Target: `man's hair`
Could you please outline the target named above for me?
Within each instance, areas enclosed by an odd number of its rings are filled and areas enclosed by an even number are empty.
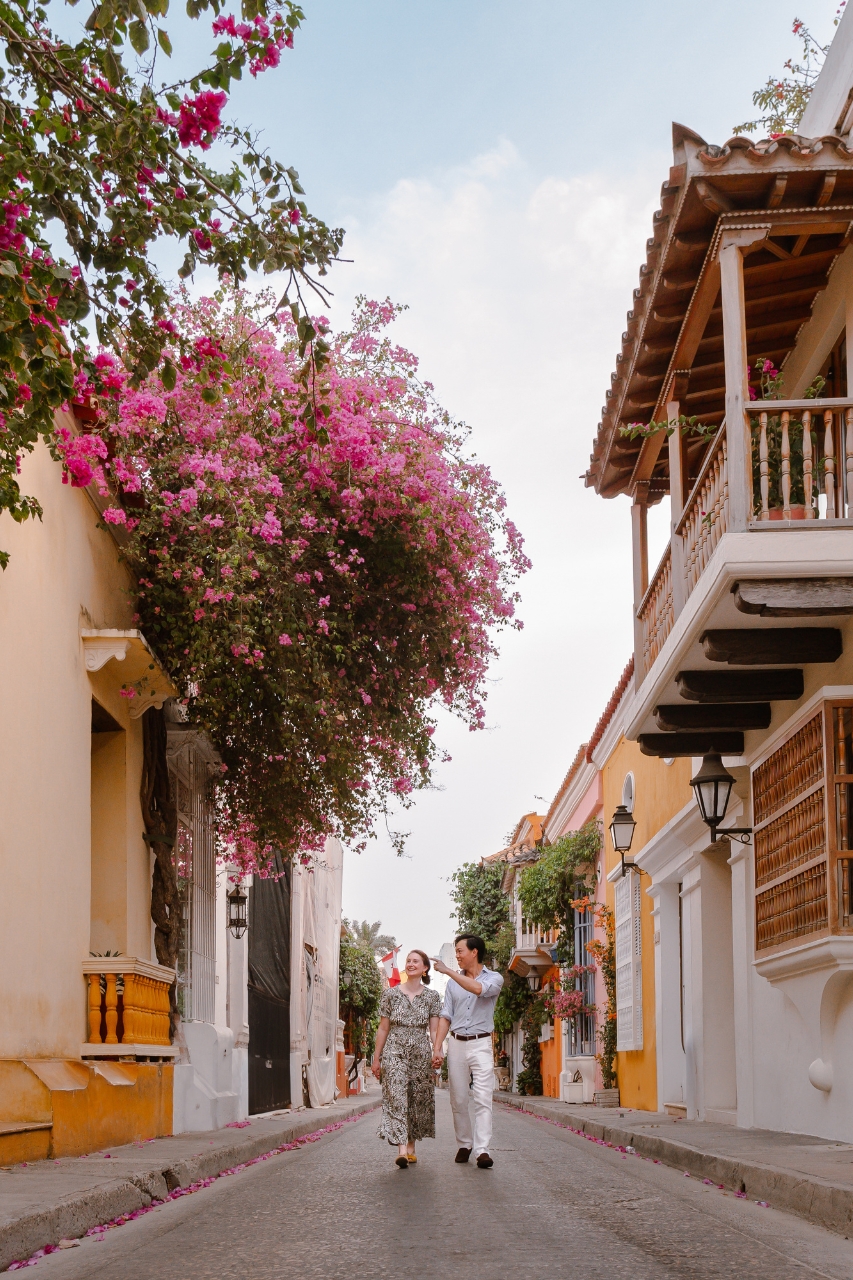
[[[479,963],[483,963],[485,958],[487,949],[485,941],[477,935],[471,934],[460,934],[455,939],[454,946],[460,942],[464,942],[469,949],[476,951]]]

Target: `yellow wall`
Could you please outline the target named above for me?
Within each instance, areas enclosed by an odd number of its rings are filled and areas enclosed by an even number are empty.
[[[6,513],[0,516],[0,546],[12,554],[0,586],[0,814],[0,876],[8,906],[0,936],[0,1058],[78,1058],[86,1033],[86,989],[80,966],[91,950],[120,950],[151,960],[150,859],[144,843],[138,794],[141,756],[141,721],[129,718],[127,700],[119,696],[123,664],[111,659],[99,673],[87,673],[80,631],[84,628],[132,628],[132,584],[115,543],[86,492],[61,483],[61,468],[42,444],[22,460],[20,486],[42,503],[44,519],[15,524]],[[123,730],[109,743],[96,743],[94,780],[92,766],[91,702],[94,694]],[[93,780],[96,809],[93,846],[92,802]]]
[[[627,773],[633,773],[635,785],[634,819],[637,823],[629,858],[633,858],[644,846],[690,799],[691,759],[677,759],[669,766],[663,760],[642,755],[637,743],[622,738],[603,767],[603,808],[605,827],[615,809],[622,801],[623,784]],[[651,900],[646,892],[650,882],[644,873],[641,877],[643,1016],[643,1050],[617,1053],[617,1071],[621,1105],[646,1110],[658,1110],[655,1031],[654,934]],[[608,874],[620,861],[612,846],[609,831],[605,830],[605,869]],[[607,883],[606,902],[614,909],[614,885]]]
[[[552,1039],[541,1044],[541,1072],[543,1083],[543,1095],[547,1097],[558,1098],[560,1091],[560,1075],[562,1067],[561,1054],[562,1032],[560,1019],[555,1019]],[[543,975],[543,986],[549,982],[558,983],[560,975],[559,968],[555,966]]]
[[[49,1157],[75,1156],[106,1147],[172,1134],[173,1068],[172,1064],[34,1060],[29,1062],[0,1060],[0,1093],[7,1132],[0,1132],[0,1165]],[[11,1122],[26,1121],[51,1127],[10,1133]]]

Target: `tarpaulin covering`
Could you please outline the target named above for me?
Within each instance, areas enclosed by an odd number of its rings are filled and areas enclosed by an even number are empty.
[[[248,997],[249,1025],[249,1109],[252,1114],[290,1106],[291,895],[291,869],[289,863],[285,866],[277,854],[275,868],[279,878],[254,878],[249,900]]]

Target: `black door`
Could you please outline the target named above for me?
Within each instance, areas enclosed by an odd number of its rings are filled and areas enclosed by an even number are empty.
[[[261,879],[256,876],[250,891],[249,914],[249,966],[248,989],[249,1044],[249,1112],[255,1114],[285,1108],[291,1105],[290,1076],[290,1019],[291,869],[276,856],[276,878]]]

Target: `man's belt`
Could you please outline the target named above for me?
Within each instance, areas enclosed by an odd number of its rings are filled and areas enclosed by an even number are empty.
[[[462,1035],[455,1032],[451,1031],[451,1036],[458,1041],[471,1041],[492,1036],[493,1032],[487,1032],[470,1035]]]

